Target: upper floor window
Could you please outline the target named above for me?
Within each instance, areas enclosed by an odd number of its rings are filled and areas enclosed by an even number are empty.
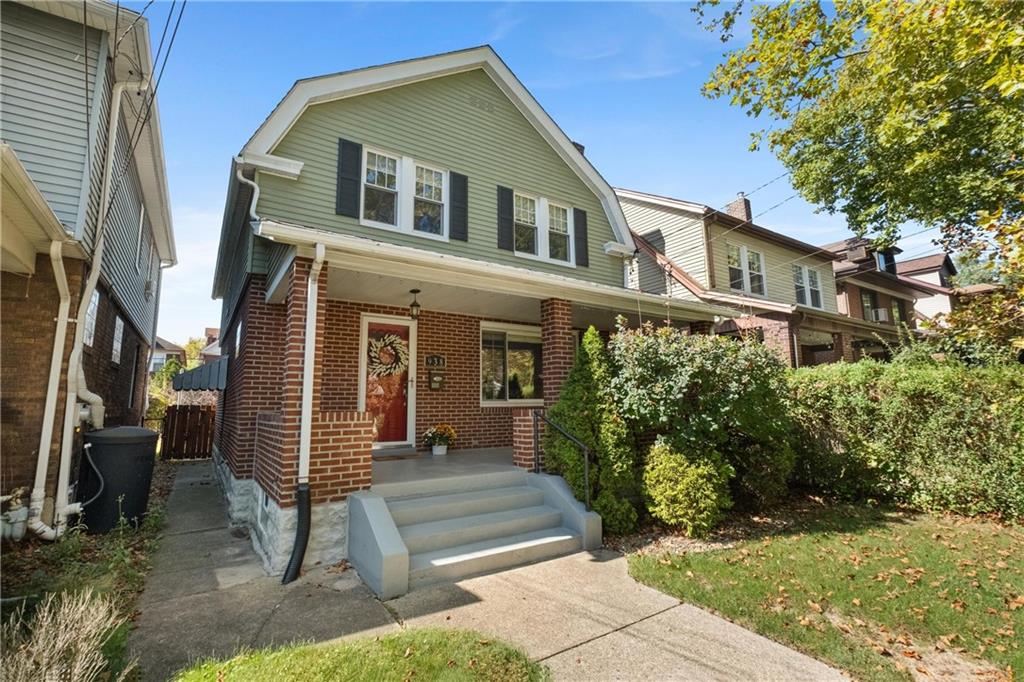
[[[873,319],[879,316],[873,313],[879,306],[879,295],[868,289],[860,289],[860,308],[861,316],[865,319]]]
[[[820,276],[817,270],[806,266],[794,264],[792,267],[797,304],[806,305],[819,309],[823,308],[823,302],[820,283]]]
[[[875,254],[876,266],[879,271],[887,272],[892,274],[896,274],[895,255],[890,251],[876,251]]]
[[[569,263],[571,256],[570,233],[570,213],[567,208],[553,204],[549,204],[548,237],[549,258]]]
[[[905,302],[901,299],[893,297],[891,303],[892,319],[894,323],[903,323],[907,322],[907,316]]]
[[[115,325],[112,349],[111,360],[114,363],[120,363],[122,349],[124,330],[124,324],[123,320],[119,315],[115,319]]]
[[[413,214],[413,230],[434,235],[442,235],[444,231],[444,196],[445,174],[441,171],[423,166],[417,165]]]
[[[537,202],[534,198],[516,194],[514,200],[515,234],[515,252],[537,255],[537,235],[538,231],[537,218]]]
[[[765,271],[763,254],[757,251],[750,250],[745,246],[740,245],[728,244],[728,260],[730,288],[761,296],[765,295],[765,284],[764,275]]]
[[[366,220],[386,225],[397,226],[398,212],[398,172],[399,159],[367,150],[365,154],[365,171],[363,189],[363,216]]]
[[[94,342],[95,331],[97,320],[100,295],[99,290],[94,290],[91,296],[89,306],[86,314],[85,327],[83,333],[83,341],[85,345],[92,346]]]

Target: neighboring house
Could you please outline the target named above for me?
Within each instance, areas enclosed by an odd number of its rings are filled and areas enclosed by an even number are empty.
[[[186,364],[186,356],[184,348],[156,335],[151,356],[150,373],[158,372],[171,359],[176,360],[183,369]]]
[[[176,261],[165,175],[158,109],[138,75],[152,70],[147,19],[123,7],[91,1],[84,3],[4,3],[0,25],[0,149],[3,164],[2,277],[0,376],[2,383],[2,493],[24,486],[31,490],[31,524],[40,535],[52,538],[59,532],[43,524],[62,524],[76,509],[68,500],[73,461],[78,461],[81,425],[83,429],[141,423],[145,403],[148,361],[155,334],[162,268]]]
[[[949,314],[956,305],[956,295],[952,279],[957,274],[957,270],[951,258],[946,253],[941,253],[897,262],[896,269],[898,275],[915,279],[932,286],[932,291],[930,295],[918,297],[914,303],[914,309],[920,319],[929,320],[940,314]]]
[[[599,529],[558,479],[533,473],[532,411],[553,404],[569,371],[580,331],[591,324],[610,331],[617,315],[707,326],[715,317],[733,314],[725,307],[631,290],[623,282],[627,263],[636,248],[614,192],[489,46],[297,81],[232,162],[213,295],[223,300],[221,346],[230,363],[215,442],[215,458],[234,520],[251,525],[254,544],[271,572],[281,572],[291,552],[304,499],[312,499],[312,531],[305,563],[349,558],[378,593],[395,594],[418,582],[449,577],[599,544]],[[425,431],[442,421],[458,430],[453,464],[382,458],[414,455]],[[393,496],[427,495],[398,512]]]
[[[851,361],[859,357],[858,348],[871,341],[876,333],[891,331],[876,323],[849,319],[838,307],[833,263],[838,257],[830,252],[754,224],[749,199],[741,195],[722,212],[702,204],[630,190],[617,189],[620,204],[634,234],[639,248],[635,266],[630,272],[630,284],[643,291],[669,294],[675,297],[734,307],[738,314],[715,325],[715,332],[724,335],[754,335],[779,353],[788,364],[795,367],[845,359]]]
[[[938,288],[922,281],[898,274],[895,259],[900,250],[895,247],[883,250],[874,249],[870,240],[858,236],[822,246],[840,258],[834,262],[839,310],[854,319],[872,321],[879,325],[878,339],[867,340],[859,346],[863,355],[879,358],[887,357],[888,350],[883,343],[898,339],[898,327],[916,328],[914,313],[916,299],[932,295]]]
[[[205,336],[206,344],[200,352],[199,359],[199,364],[202,365],[213,363],[221,358],[221,350],[219,340],[219,328],[206,327],[205,332]]]

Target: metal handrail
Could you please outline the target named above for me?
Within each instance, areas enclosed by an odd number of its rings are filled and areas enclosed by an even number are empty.
[[[585,504],[587,511],[591,511],[591,491],[589,483],[589,447],[563,427],[549,418],[542,410],[533,410],[534,473],[540,473],[540,421],[544,422],[577,447],[583,457],[584,469],[584,490]]]

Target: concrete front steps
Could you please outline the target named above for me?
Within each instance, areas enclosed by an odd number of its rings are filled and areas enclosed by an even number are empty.
[[[510,467],[508,471],[384,484],[350,497],[349,558],[365,581],[383,598],[395,597],[417,587],[500,570],[601,546],[600,517],[577,502],[561,477],[530,473]]]

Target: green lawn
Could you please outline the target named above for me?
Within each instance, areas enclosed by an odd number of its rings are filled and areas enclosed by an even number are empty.
[[[224,661],[205,661],[181,673],[176,679],[182,682],[216,681],[223,682],[234,680],[249,682],[288,680],[316,681],[321,680],[483,680],[506,681],[548,679],[546,668],[532,662],[518,650],[472,631],[425,628],[409,630],[377,638],[366,638],[338,643],[294,646],[246,653]]]
[[[986,521],[842,505],[802,510],[785,533],[739,543],[731,549],[676,555],[631,555],[629,568],[636,579],[690,603],[704,606],[742,625],[852,673],[860,680],[906,680],[913,673],[921,680],[944,674],[963,679],[991,679],[998,674],[978,675],[972,666],[1012,669],[1013,680],[1024,678],[1024,530]]]

